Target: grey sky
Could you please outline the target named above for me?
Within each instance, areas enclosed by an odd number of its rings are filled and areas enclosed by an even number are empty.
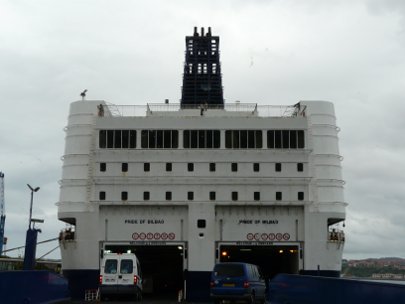
[[[179,101],[185,48],[184,36],[192,34],[194,26],[211,26],[213,34],[221,37],[220,43],[224,93],[227,101],[256,102],[262,104],[294,104],[300,100],[328,100],[334,102],[340,133],[340,150],[344,157],[343,170],[346,186],[345,196],[348,203],[346,227],[347,240],[344,254],[346,258],[393,256],[405,257],[405,157],[405,119],[405,2],[400,0],[356,0],[326,1],[322,0],[184,1],[77,0],[73,1],[37,0],[0,0],[0,171],[5,172],[6,222],[7,249],[23,245],[28,224],[29,194],[27,183],[42,188],[35,196],[33,216],[45,219],[39,241],[55,237],[64,225],[58,222],[55,204],[58,200],[64,140],[63,129],[67,121],[69,103],[79,99],[79,92],[88,88],[88,99],[102,99],[115,104],[144,104],[148,102],[161,102],[166,98]],[[37,248],[37,257],[58,245],[54,242]],[[58,250],[49,257],[60,256]],[[24,253],[16,251],[13,256]]]

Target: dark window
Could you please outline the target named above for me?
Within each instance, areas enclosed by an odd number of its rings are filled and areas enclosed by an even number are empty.
[[[304,148],[305,145],[304,132],[303,130],[268,130],[267,133],[268,148],[273,149],[273,148],[280,149],[291,149]]]
[[[233,201],[237,201],[238,199],[238,192],[234,191],[233,193],[232,191],[232,199]]]
[[[141,130],[141,148],[148,149],[165,149],[178,148],[178,130]]]
[[[128,163],[122,163],[122,172],[128,172]]]
[[[303,201],[304,199],[304,192],[298,192],[298,199],[299,201]]]
[[[100,170],[101,172],[105,172],[106,170],[106,163],[100,163]]]
[[[254,192],[254,199],[255,201],[259,201],[260,199],[260,192]]]
[[[114,146],[114,140],[113,142],[114,136],[114,130],[107,130],[107,148],[113,148]]]
[[[106,198],[106,192],[104,191],[100,191],[99,194],[99,200],[105,200]]]
[[[122,148],[128,148],[129,146],[129,130],[122,130],[121,137],[122,135]]]
[[[299,172],[303,172],[303,163],[297,163],[297,171]]]
[[[259,172],[260,170],[260,164],[258,163],[254,163],[253,166],[253,171],[255,172]]]
[[[276,199],[277,201],[281,201],[282,199],[282,192],[276,192]]]
[[[206,220],[204,219],[198,219],[197,222],[197,228],[206,228]]]
[[[220,147],[220,130],[184,130],[183,135],[183,147],[185,148],[198,149],[196,148],[202,149],[209,148],[207,149],[216,148]]]
[[[172,163],[166,163],[166,170],[167,172],[171,172],[172,170]]]
[[[274,141],[275,137],[275,131],[273,130],[269,130],[267,133],[267,144],[268,148],[273,149],[274,149],[275,145]]]
[[[214,273],[219,277],[240,277],[244,276],[244,269],[243,265],[239,264],[225,263],[215,264]]]
[[[130,135],[129,144],[129,148],[133,149],[136,148],[136,131],[134,130],[130,130],[130,134],[128,135]]]
[[[262,148],[262,130],[225,130],[225,147],[235,149],[258,148]]]
[[[297,147],[299,148],[303,148],[305,147],[304,132],[305,131],[300,130],[298,132],[297,130],[298,143]]]
[[[290,131],[288,130],[283,130],[282,133],[282,148],[284,149],[288,149],[291,147],[289,146],[290,140]],[[294,132],[293,130],[292,132]]]
[[[210,162],[209,167],[210,172],[215,172],[216,170],[216,164],[215,163],[211,163]]]
[[[189,172],[195,171],[194,170],[194,164],[192,163],[188,163],[187,167]]]
[[[209,193],[210,200],[212,201],[216,200],[216,192],[212,191]]]
[[[232,162],[231,167],[232,172],[237,172],[238,170],[238,164],[237,163],[233,163]]]
[[[143,199],[146,201],[150,199],[150,192],[146,191],[144,192],[143,193]]]
[[[132,149],[136,148],[136,130],[99,130],[99,147],[101,148],[128,149],[128,148]]]
[[[105,130],[100,130],[99,133],[99,148],[106,148],[107,146],[107,140],[106,135],[107,137],[107,131]]]
[[[280,163],[275,163],[275,171],[277,172],[281,172],[282,170],[282,164]]]
[[[122,192],[121,193],[121,200],[125,201],[128,200],[128,192],[124,191]]]
[[[172,192],[168,191],[167,191],[165,195],[167,201],[168,200],[172,200]]]
[[[194,198],[194,192],[191,192],[191,191],[187,193],[188,200],[193,200]]]
[[[144,163],[144,172],[149,172],[150,170],[150,163]]]

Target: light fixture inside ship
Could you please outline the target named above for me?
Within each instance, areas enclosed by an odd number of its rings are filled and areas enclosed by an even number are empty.
[[[285,251],[281,249],[279,251],[280,255],[281,254]]]
[[[222,251],[221,255],[223,256],[227,256],[228,255],[227,251]]]
[[[183,250],[183,247],[181,246],[176,247],[180,250]]]

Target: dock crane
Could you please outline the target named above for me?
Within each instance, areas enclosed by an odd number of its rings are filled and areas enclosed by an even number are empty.
[[[4,238],[5,218],[6,218],[5,213],[5,208],[4,189],[4,173],[2,172],[0,172],[0,256],[3,252],[3,247],[5,238]]]

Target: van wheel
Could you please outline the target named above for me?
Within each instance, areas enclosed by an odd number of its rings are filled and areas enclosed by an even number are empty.
[[[250,297],[250,298],[247,302],[247,303],[252,304],[256,303],[255,298],[255,294],[251,294]]]

